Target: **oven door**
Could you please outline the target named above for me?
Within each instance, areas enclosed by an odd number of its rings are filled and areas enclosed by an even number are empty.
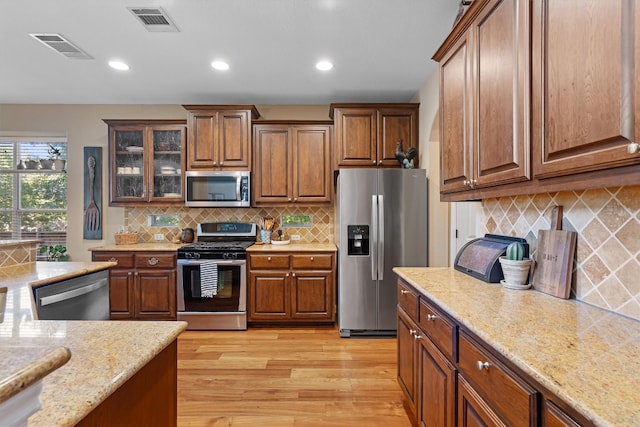
[[[201,277],[200,265],[207,260],[178,260],[178,281],[177,285],[178,299],[178,312],[218,313],[246,312],[246,260],[216,260],[218,275],[216,296],[210,297],[200,297]]]

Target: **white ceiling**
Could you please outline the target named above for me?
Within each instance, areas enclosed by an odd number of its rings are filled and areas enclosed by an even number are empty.
[[[0,103],[85,104],[322,104],[333,102],[408,102],[437,65],[430,58],[449,32],[458,10],[458,0],[84,0],[0,0]],[[162,7],[181,32],[148,32],[126,7]],[[33,39],[29,33],[59,33],[95,59],[69,60]],[[118,58],[125,61],[132,67],[126,72],[118,72],[108,67],[107,61]],[[215,59],[225,59],[232,67],[226,72],[215,71],[209,64]],[[319,59],[330,59],[334,64],[333,70],[322,73],[314,68]]]

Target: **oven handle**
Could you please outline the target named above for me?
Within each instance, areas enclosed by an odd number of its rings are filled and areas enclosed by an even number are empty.
[[[178,265],[198,265],[206,261],[214,261],[220,265],[241,265],[246,264],[246,260],[213,260],[199,259],[195,260],[191,259],[179,259],[177,262]]]

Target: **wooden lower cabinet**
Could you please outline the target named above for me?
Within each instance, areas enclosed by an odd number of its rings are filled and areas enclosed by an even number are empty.
[[[564,405],[556,404],[560,400],[514,366],[490,346],[459,325],[432,301],[422,295],[412,286],[400,279],[398,283],[398,327],[397,331],[398,359],[398,382],[404,394],[404,406],[413,423],[422,427],[485,426],[536,427],[541,426],[562,427],[591,426],[582,416]]]
[[[279,253],[265,254],[249,254],[249,264],[248,321],[254,323],[323,323],[335,321],[335,253]]]
[[[177,425],[177,340],[176,339],[143,367],[76,425],[78,427],[113,426],[125,427],[144,426],[160,426],[169,427]]]
[[[92,261],[116,261],[119,265],[110,269],[109,284],[111,320],[176,320],[177,316],[176,289],[177,276],[176,263],[176,252],[170,252],[124,251],[120,252],[108,251],[93,251],[92,256]]]

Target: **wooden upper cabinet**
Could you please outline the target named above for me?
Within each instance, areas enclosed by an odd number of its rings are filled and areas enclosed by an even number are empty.
[[[185,161],[186,124],[184,120],[103,120],[109,127],[109,206],[129,206],[153,204],[174,204],[183,203],[183,172]]]
[[[254,205],[274,205],[294,203],[301,204],[330,204],[332,200],[331,133],[332,128],[330,124],[296,123],[297,124],[272,122],[253,125],[254,172],[253,201]]]
[[[410,146],[418,149],[418,114],[419,104],[330,104],[330,117],[334,119],[335,141],[335,168],[346,167],[401,167],[395,156],[396,147],[398,140],[402,140],[405,153]],[[418,157],[414,161],[414,167],[418,167]]]
[[[528,180],[530,176],[528,122],[529,42],[530,26],[528,20],[529,0],[484,0],[476,5],[467,24],[449,37],[434,57],[440,64],[441,148],[441,192],[466,190]]]
[[[468,190],[472,177],[472,154],[471,103],[472,99],[470,79],[467,77],[471,75],[470,36],[472,32],[468,31],[448,50],[440,60],[440,118],[441,180],[440,184],[442,192]]]
[[[249,105],[184,105],[183,107],[188,111],[187,170],[219,170],[223,169],[242,170],[251,170],[251,121],[260,117],[256,107]]]
[[[640,22],[640,5],[634,0],[565,0],[561,1],[533,0],[532,134],[534,177],[543,178],[640,163],[640,155],[627,153],[629,143],[640,141],[640,120],[637,115],[640,110],[640,40],[640,34],[637,29]]]

